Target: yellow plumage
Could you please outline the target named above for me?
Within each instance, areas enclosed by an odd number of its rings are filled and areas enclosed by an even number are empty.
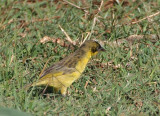
[[[84,70],[88,62],[92,56],[97,54],[99,52],[97,51],[102,51],[104,50],[101,46],[97,41],[89,40],[88,40],[76,51],[72,54],[66,57],[60,61],[56,63],[44,71],[41,77],[38,81],[38,82],[33,83],[32,86],[46,85],[51,86],[55,89],[55,91],[61,90],[61,94],[64,95],[66,95],[67,86],[68,88],[74,81],[78,79]]]

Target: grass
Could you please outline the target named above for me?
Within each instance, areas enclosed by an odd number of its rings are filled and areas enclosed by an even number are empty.
[[[118,3],[116,1],[112,2],[104,1],[101,9],[99,11],[101,1],[94,1],[86,0],[78,2],[70,1],[74,4],[83,8],[87,7],[85,11],[74,6],[66,2],[48,1],[35,2],[23,1],[22,2],[11,0],[0,0],[0,15],[0,67],[0,107],[5,107],[20,110],[35,115],[105,115],[118,116],[139,115],[160,115],[160,46],[159,36],[160,34],[160,14],[133,24],[130,24],[147,16],[155,14],[158,10],[160,4],[158,0],[147,0],[122,2]],[[24,86],[38,79],[41,72],[48,59],[50,59],[47,67],[58,61],[68,54],[74,52],[75,49],[70,48],[55,42],[50,41],[43,44],[39,41],[45,36],[47,36],[60,41],[70,44],[66,39],[66,35],[60,30],[59,25],[63,28],[73,41],[81,42],[90,32],[91,39],[96,39],[102,42],[107,52],[102,53],[95,57],[89,62],[88,66],[83,74],[81,79],[74,83],[68,90],[68,96],[66,97],[51,92],[40,95],[45,87],[37,87],[31,88],[27,91]],[[145,35],[140,41],[135,41],[131,44],[126,41],[122,44],[113,46],[107,42],[111,43],[125,39],[132,35]],[[153,43],[147,36],[152,34],[157,35]],[[94,22],[95,16],[97,20]]]

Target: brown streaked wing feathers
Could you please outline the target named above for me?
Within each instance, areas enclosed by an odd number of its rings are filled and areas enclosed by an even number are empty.
[[[77,51],[76,51],[72,54],[66,57],[60,61],[54,64],[45,70],[40,77],[41,78],[47,74],[51,73],[52,71],[52,73],[64,71],[67,72],[66,70],[68,70],[68,73],[72,73],[70,72],[75,70],[72,69],[76,67],[75,66],[77,62],[77,59],[78,61],[79,57],[82,57],[82,53],[81,55],[78,49]]]

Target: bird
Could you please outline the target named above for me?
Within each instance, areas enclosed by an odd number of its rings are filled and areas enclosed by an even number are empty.
[[[97,53],[101,51],[105,51],[105,49],[100,45],[98,41],[92,40],[86,40],[80,47],[80,48],[75,51],[75,52],[70,55],[69,55],[63,59],[58,62],[55,63],[45,70],[40,77],[38,81],[33,83],[32,86],[39,86],[44,85],[53,87],[55,92],[57,93],[60,89],[61,94],[64,96],[66,96],[67,90],[68,87],[74,82],[78,79],[79,79],[81,75],[84,71],[87,64],[91,58],[91,57],[96,55]]]

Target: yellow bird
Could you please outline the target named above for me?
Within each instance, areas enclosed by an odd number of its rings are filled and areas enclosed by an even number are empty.
[[[54,64],[43,72],[43,73],[38,81],[32,84],[32,86],[46,85],[49,86],[53,87],[56,92],[61,91],[61,94],[65,96],[66,95],[67,87],[68,87],[76,80],[80,78],[80,76],[83,72],[87,64],[91,57],[95,55],[100,51],[104,51],[104,48],[96,41],[92,40],[88,40],[84,42],[80,48],[70,55],[66,57],[60,61]]]

